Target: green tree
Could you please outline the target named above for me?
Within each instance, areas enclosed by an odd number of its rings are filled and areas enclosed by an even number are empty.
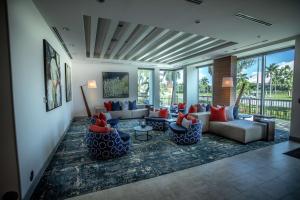
[[[291,97],[291,93],[293,85],[293,72],[292,68],[288,65],[286,65],[286,66],[280,69],[280,74],[281,76],[279,80],[281,82],[284,87],[284,89],[288,91],[288,96]]]
[[[276,76],[278,76],[278,68],[279,66],[274,63],[270,65],[271,66],[266,67],[266,75],[269,79],[270,77],[269,84],[269,94],[270,98],[272,96],[272,92],[273,82],[274,81],[276,87],[276,84],[278,82],[273,80],[275,79],[276,81]]]

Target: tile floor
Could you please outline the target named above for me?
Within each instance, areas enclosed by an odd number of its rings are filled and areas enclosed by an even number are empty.
[[[182,199],[186,200],[191,199],[231,199],[229,200],[260,199],[264,200],[273,199],[282,199],[287,200],[296,199],[300,199],[300,160],[283,154],[285,152],[300,147],[300,143],[297,143],[289,141],[242,154],[203,165],[150,179],[137,182],[105,190],[71,198],[70,200],[93,200],[100,199],[113,200],[117,199],[128,200],[169,199]]]

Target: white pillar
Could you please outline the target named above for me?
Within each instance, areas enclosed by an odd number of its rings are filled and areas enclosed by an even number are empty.
[[[290,139],[292,140],[299,141],[300,143],[300,125],[299,121],[300,117],[300,34],[298,37],[297,35],[295,46],[295,53],[294,68],[293,87],[293,94],[292,107],[291,124]]]
[[[187,109],[189,109],[190,105],[199,103],[198,102],[198,79],[197,74],[198,76],[197,68],[195,67],[184,67],[184,90],[185,88],[184,96],[184,100],[186,103]]]

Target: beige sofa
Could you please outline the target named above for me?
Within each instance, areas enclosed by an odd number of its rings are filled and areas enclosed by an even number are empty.
[[[208,132],[241,142],[244,143],[248,143],[254,141],[260,140],[265,138],[266,134],[266,125],[262,123],[245,120],[236,120],[225,122],[209,121],[210,116],[210,112],[204,112],[200,113],[193,113],[192,115],[199,119],[202,122],[203,126],[202,132]]]
[[[111,114],[112,118],[128,119],[139,118],[143,118],[147,116],[148,116],[148,109],[144,107],[146,106],[144,105],[139,105],[141,104],[137,105],[137,109],[135,110],[129,110],[111,111],[107,111]],[[105,110],[104,106],[95,106],[95,113],[106,112],[106,108]]]

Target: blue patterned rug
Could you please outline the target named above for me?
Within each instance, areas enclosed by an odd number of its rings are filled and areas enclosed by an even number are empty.
[[[77,118],[73,120],[68,131],[44,174],[31,199],[61,199],[106,189],[137,181],[151,178],[200,165],[224,158],[278,143],[283,142],[288,140],[288,133],[283,131],[276,130],[276,138],[275,142],[258,141],[246,145],[211,134],[204,134],[201,141],[197,144],[186,146],[179,146],[170,141],[167,133],[156,131],[152,132],[153,140],[143,142],[134,139],[134,135],[133,127],[138,125],[139,120],[124,120],[120,122],[119,129],[132,135],[132,144],[130,153],[123,157],[111,160],[103,161],[97,161],[89,158],[84,142],[84,138],[89,122],[86,118]]]

